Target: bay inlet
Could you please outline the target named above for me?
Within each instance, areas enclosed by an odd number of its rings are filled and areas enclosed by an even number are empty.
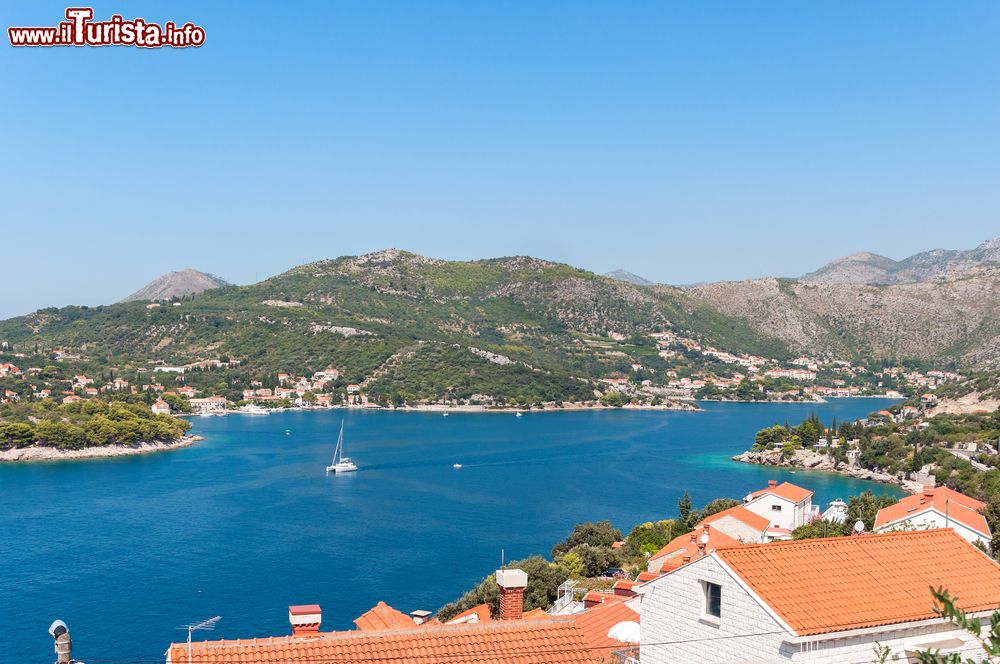
[[[50,661],[51,639],[45,629],[57,617],[72,626],[75,656],[83,661],[127,658],[160,661],[168,643],[184,638],[177,626],[221,614],[215,638],[287,633],[287,605],[318,602],[324,609],[324,629],[350,629],[352,620],[381,599],[402,610],[437,609],[494,570],[504,548],[508,560],[548,552],[578,521],[609,519],[625,532],[637,523],[672,516],[685,489],[697,506],[717,497],[738,498],[774,479],[789,480],[815,491],[819,505],[863,491],[901,495],[900,489],[832,474],[761,467],[733,462],[729,458],[751,446],[756,429],[789,420],[793,425],[813,411],[825,422],[861,417],[891,402],[877,399],[845,399],[822,403],[703,403],[704,412],[629,411],[505,414],[394,413],[363,411],[286,412],[263,417],[195,418],[193,433],[205,437],[199,444],[173,452],[109,459],[0,465],[0,606],[4,607],[0,662]],[[325,474],[343,418],[345,422],[344,451],[361,467],[354,473],[334,476]]]

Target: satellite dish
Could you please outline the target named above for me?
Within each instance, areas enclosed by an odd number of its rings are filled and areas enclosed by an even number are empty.
[[[701,537],[700,536],[700,541],[703,545],[707,545],[709,541],[709,537],[708,533],[703,533]]]
[[[858,534],[862,533],[865,529],[865,525],[862,520],[858,520],[854,526],[854,532]]]
[[[48,633],[55,638],[57,636],[56,632],[61,628],[63,632],[68,631],[68,628],[64,621],[60,620],[55,620],[48,629]]]
[[[744,502],[750,502],[752,499],[753,498],[752,494],[749,494],[749,492],[745,498],[744,497]]]

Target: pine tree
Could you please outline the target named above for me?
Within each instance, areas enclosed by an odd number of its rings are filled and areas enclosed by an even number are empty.
[[[691,513],[692,507],[691,499],[687,491],[685,491],[684,495],[678,502],[678,511],[681,521],[686,522]]]

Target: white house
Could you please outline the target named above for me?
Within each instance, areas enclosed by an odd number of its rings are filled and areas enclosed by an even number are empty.
[[[959,599],[959,607],[973,615],[987,615],[1000,604],[1000,565],[949,529],[940,529],[781,542],[721,548],[635,588],[638,594],[641,631],[640,664],[675,664],[682,661],[703,664],[759,664],[777,662],[824,664],[866,663],[873,661],[876,642],[890,648],[889,662],[916,662],[917,650],[939,649],[942,654],[960,652],[964,657],[982,657],[975,638],[936,615],[930,587],[944,587]]]
[[[161,414],[170,415],[170,407],[168,403],[162,400],[158,400],[152,404],[151,408],[152,414]]]
[[[193,412],[200,414],[206,414],[224,412],[226,408],[227,402],[226,398],[221,396],[211,396],[204,398],[191,398],[190,402]]]
[[[985,546],[989,546],[992,539],[991,530],[985,518],[979,511],[986,508],[986,504],[946,487],[942,486],[903,498],[897,504],[878,510],[874,524],[874,532],[886,532],[900,530],[924,530],[938,528],[951,528],[972,544],[978,542]]]
[[[761,543],[766,541],[765,536],[771,525],[769,519],[761,516],[742,506],[738,505],[714,514],[702,520],[699,526],[707,525],[742,543]]]
[[[744,508],[768,520],[771,526],[765,536],[765,541],[790,538],[792,529],[811,522],[819,516],[818,506],[813,506],[812,501],[813,492],[787,482],[779,484],[774,480],[770,480],[767,488],[749,494],[744,500]]]

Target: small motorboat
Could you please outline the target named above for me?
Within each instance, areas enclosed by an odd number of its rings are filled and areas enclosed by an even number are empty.
[[[462,468],[463,467],[462,464],[458,463],[454,463],[456,464],[453,464],[453,468],[458,469]]]

